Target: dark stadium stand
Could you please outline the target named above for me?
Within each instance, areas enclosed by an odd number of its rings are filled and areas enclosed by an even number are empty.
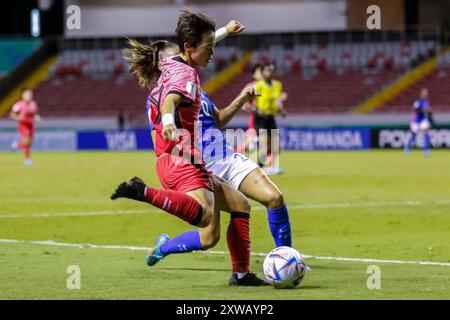
[[[270,62],[276,65],[276,78],[282,81],[289,98],[285,105],[290,112],[299,113],[337,113],[348,112],[366,98],[397,78],[419,61],[431,55],[436,50],[436,43],[429,41],[416,41],[412,42],[392,42],[315,45],[308,44],[295,46],[289,49],[276,45],[254,53],[252,62]],[[125,110],[131,119],[141,117],[145,108],[146,91],[138,87],[136,82],[127,71],[127,66],[122,58],[120,50],[69,50],[61,53],[48,78],[36,88],[35,94],[43,115],[51,117],[64,116],[115,116],[121,110]],[[251,81],[250,71],[250,62],[243,72],[234,78],[226,85],[211,95],[213,100],[219,107],[223,107],[235,97],[247,82]],[[233,47],[217,47],[214,61],[201,74],[203,83],[243,53]],[[443,88],[434,90],[434,86],[438,87],[442,85],[439,80],[445,72],[440,69],[430,78],[434,81],[426,82],[432,93],[431,98],[448,105],[448,97]],[[409,105],[410,94],[405,93],[382,109],[386,112],[399,110],[390,106]],[[409,89],[414,91],[416,87]]]
[[[282,81],[289,98],[285,105],[290,112],[301,113],[339,113],[351,111],[355,106],[387,84],[399,77],[414,63],[436,50],[434,42],[426,41],[414,42],[388,42],[357,44],[301,45],[295,45],[291,51],[275,45],[266,50],[259,51],[254,54],[253,62],[273,63],[276,67],[278,75],[277,79]],[[223,106],[233,98],[245,84],[251,80],[250,76],[244,75],[234,80],[227,86],[212,95],[213,99],[219,106]]]
[[[438,59],[438,68],[421,80],[408,88],[396,97],[376,110],[378,112],[410,112],[413,101],[417,98],[421,88],[428,88],[430,96],[429,99],[433,110],[438,111],[444,111],[448,112],[450,109],[450,88],[449,84],[450,78],[450,51],[448,51]]]

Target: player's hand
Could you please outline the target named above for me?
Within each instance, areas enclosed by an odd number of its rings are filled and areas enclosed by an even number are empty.
[[[250,86],[243,89],[241,93],[239,98],[241,99],[244,104],[252,100],[256,97],[262,95],[258,92],[257,92],[255,87],[254,86]]]
[[[280,114],[284,119],[287,115],[287,113],[285,109],[283,107],[282,110],[281,108],[279,112]]]
[[[41,122],[43,120],[41,116],[39,115],[35,115],[34,119],[35,119],[36,122]]]
[[[246,27],[239,22],[235,20],[231,20],[231,21],[227,23],[225,27],[229,36],[233,36],[238,34],[244,30],[245,28]]]
[[[288,97],[288,94],[286,92],[282,92],[280,96],[280,101],[284,102],[287,101]]]
[[[178,137],[178,132],[176,126],[173,124],[168,124],[164,126],[162,132],[163,138],[166,140],[174,141],[178,141],[179,135]]]

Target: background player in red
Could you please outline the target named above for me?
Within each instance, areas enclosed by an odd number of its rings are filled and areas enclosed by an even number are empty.
[[[22,141],[18,142],[13,142],[12,147],[14,149],[20,148],[24,150],[24,154],[25,158],[24,161],[25,165],[31,165],[32,161],[30,157],[30,149],[32,145],[33,141],[35,124],[35,120],[40,122],[41,118],[38,114],[38,108],[37,104],[33,99],[33,91],[28,88],[24,88],[22,92],[22,99],[15,104],[14,105],[10,113],[10,118],[19,122],[17,128]]]
[[[155,150],[157,157],[157,174],[164,189],[148,187],[141,179],[135,177],[120,184],[111,197],[113,199],[124,197],[147,202],[200,228],[207,228],[214,222],[215,202],[211,177],[205,168],[201,154],[195,141],[195,129],[201,104],[200,83],[196,67],[205,67],[211,59],[215,42],[215,23],[205,15],[183,10],[178,22],[176,32],[181,54],[164,60],[160,66],[158,51],[165,46],[163,41],[158,41],[149,46],[142,45],[135,41],[129,42],[132,46],[129,57],[130,69],[138,78],[141,86],[151,88],[149,98],[151,106],[151,116],[156,136]],[[248,234],[243,239],[246,243],[233,243],[237,252],[244,251],[245,256],[249,256],[248,213],[240,213],[234,220],[233,226],[237,234]],[[183,242],[183,251],[205,250],[202,244],[207,243],[208,239],[202,239],[202,234],[196,229],[179,236]],[[252,276],[253,282],[260,285],[265,283],[253,274],[248,273],[248,261],[244,271]],[[218,209],[226,207],[226,203],[221,203],[221,197],[216,195]],[[153,260],[146,262],[153,264],[160,260],[157,255],[153,254]],[[162,65],[162,73],[157,69]]]
[[[249,113],[247,134],[245,144],[237,147],[236,152],[240,153],[245,154],[247,150],[250,152],[256,148],[257,142],[257,136],[254,124],[254,113],[256,112],[256,108],[255,104],[257,99],[253,99],[253,100],[245,104],[242,109],[243,110]],[[262,66],[259,62],[252,67],[252,76],[254,80],[246,84],[245,87],[246,88],[255,86],[253,85],[262,78],[261,72]]]

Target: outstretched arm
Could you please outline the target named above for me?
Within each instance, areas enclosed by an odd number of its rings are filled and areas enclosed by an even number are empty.
[[[245,28],[245,26],[239,22],[235,20],[231,20],[231,21],[227,23],[224,27],[218,29],[215,33],[215,42],[216,44],[224,39],[228,36],[233,36],[238,34],[242,32]]]
[[[248,87],[243,89],[239,96],[234,99],[231,104],[221,110],[214,108],[213,112],[213,116],[215,121],[218,128],[222,128],[227,125],[230,121],[236,114],[244,105],[255,97],[260,95],[254,87]]]

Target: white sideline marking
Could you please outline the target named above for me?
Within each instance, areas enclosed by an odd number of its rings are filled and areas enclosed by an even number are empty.
[[[392,206],[415,206],[438,205],[450,205],[450,200],[423,201],[385,201],[377,202],[355,203],[341,203],[319,204],[292,205],[288,204],[288,208],[299,209],[320,209],[339,208],[362,207]],[[258,206],[251,209],[259,210],[266,209],[263,207]]]
[[[83,248],[106,249],[124,249],[136,251],[147,251],[151,248],[146,247],[132,246],[110,245],[81,244],[57,242],[52,240],[40,241],[21,240],[11,239],[0,239],[0,243],[24,243],[55,246],[70,247]],[[420,261],[396,260],[373,259],[363,258],[328,257],[326,256],[315,256],[302,254],[304,258],[308,259],[321,260],[343,261],[348,262],[364,262],[377,263],[400,264],[428,265],[433,266],[443,266],[450,267],[450,263],[442,262]],[[229,253],[222,251],[217,251],[209,250],[207,251],[199,251],[195,253],[210,254],[216,254],[225,255]],[[252,256],[266,257],[267,253],[259,253],[251,252]]]
[[[355,203],[340,203],[318,204],[288,205],[288,208],[295,209],[325,209],[342,208],[365,207],[390,206],[415,206],[438,205],[450,205],[450,200],[437,200],[435,201],[399,201],[377,202]],[[13,218],[40,218],[85,216],[108,215],[117,215],[140,214],[144,214],[156,209],[150,207],[145,210],[126,210],[104,211],[91,211],[83,212],[61,213],[38,213],[25,215],[17,214],[0,214],[0,219]],[[256,211],[260,210],[264,210],[267,208],[260,206],[256,206],[251,209]]]
[[[84,216],[108,215],[116,215],[139,214],[143,214],[148,212],[148,210],[116,210],[112,211],[91,211],[83,212],[61,213],[38,213],[26,215],[12,214],[0,214],[0,218],[27,218],[31,217],[35,218],[60,217]]]

